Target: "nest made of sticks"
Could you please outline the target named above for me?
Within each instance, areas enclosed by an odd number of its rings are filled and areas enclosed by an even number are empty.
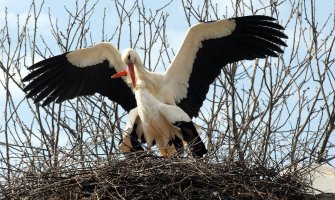
[[[114,160],[93,168],[87,167],[79,169],[66,169],[50,171],[36,174],[32,173],[18,180],[3,192],[3,197],[15,199],[127,199],[312,199],[312,196],[308,192],[310,188],[308,184],[303,181],[297,173],[292,174],[288,172],[282,174],[277,170],[273,168],[266,168],[254,165],[248,165],[247,162],[212,162],[200,159],[186,158],[171,158],[171,159],[152,157],[133,157],[131,158]]]

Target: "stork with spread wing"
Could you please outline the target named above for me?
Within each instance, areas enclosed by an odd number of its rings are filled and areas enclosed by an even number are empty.
[[[276,22],[274,18],[266,16],[246,16],[197,24],[190,28],[176,56],[167,71],[163,74],[147,71],[144,67],[140,57],[134,49],[127,49],[120,55],[119,51],[109,43],[100,43],[88,48],[68,52],[39,62],[29,67],[32,72],[22,80],[31,82],[24,88],[28,98],[35,97],[35,104],[43,100],[43,105],[47,105],[51,102],[55,101],[59,103],[74,97],[99,93],[118,103],[129,113],[129,120],[126,127],[127,133],[120,147],[121,151],[142,150],[140,140],[146,142],[149,148],[156,143],[162,155],[167,157],[183,147],[183,141],[188,143],[194,156],[201,157],[208,152],[191,119],[197,116],[211,84],[220,73],[222,67],[230,63],[242,60],[251,60],[257,58],[264,58],[268,56],[276,57],[283,52],[280,46],[286,46],[283,40],[288,37],[282,32],[284,28]]]

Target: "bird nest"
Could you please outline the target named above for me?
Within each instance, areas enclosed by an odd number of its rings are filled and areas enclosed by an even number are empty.
[[[286,172],[284,175],[274,168],[269,168],[253,165],[249,165],[245,162],[212,162],[203,159],[183,158],[175,158],[171,159],[152,157],[130,157],[132,158],[114,160],[100,165],[96,167],[88,167],[76,169],[48,170],[48,172],[27,174],[24,178],[13,181],[11,187],[3,190],[3,197],[15,199],[127,199],[312,199],[312,197],[308,192],[310,188],[308,183],[305,182],[298,173],[294,173]]]

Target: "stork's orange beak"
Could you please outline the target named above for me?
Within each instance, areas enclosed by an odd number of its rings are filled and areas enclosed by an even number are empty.
[[[135,77],[134,66],[133,64],[129,64],[127,69],[121,71],[111,76],[111,78],[118,78],[123,76],[127,76],[128,74],[128,72],[131,78],[133,87],[135,88],[136,86],[136,81]]]
[[[123,70],[111,76],[111,78],[118,78],[123,76],[127,76],[127,70]]]
[[[132,81],[133,87],[134,89],[136,86],[136,82],[134,68],[134,64],[128,64],[128,71],[130,75]]]

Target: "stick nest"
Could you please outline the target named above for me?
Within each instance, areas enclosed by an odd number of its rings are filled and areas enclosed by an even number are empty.
[[[48,170],[48,172],[32,173],[27,174],[23,177],[12,181],[11,187],[2,187],[3,193],[3,197],[15,199],[312,199],[312,195],[308,194],[309,189],[309,185],[302,180],[296,172],[293,174],[288,172],[281,174],[274,168],[270,169],[254,165],[249,165],[245,162],[230,162],[215,163],[203,160],[198,160],[191,158],[180,158],[168,159],[153,157],[134,157],[121,160],[119,159],[104,163],[96,167],[86,167],[74,169]]]

